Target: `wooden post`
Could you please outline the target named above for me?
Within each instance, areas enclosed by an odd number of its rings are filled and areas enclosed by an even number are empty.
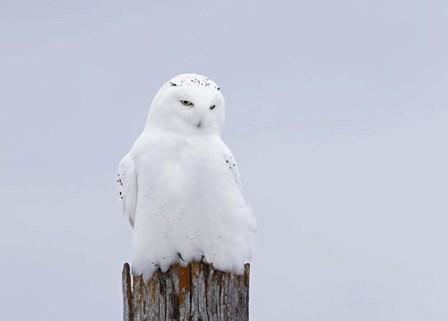
[[[148,282],[144,282],[141,276],[131,276],[129,264],[125,262],[122,275],[123,295],[123,313],[124,321],[249,321],[249,283],[250,265],[246,263],[244,274],[238,275],[217,271],[210,264],[194,262],[185,267],[176,264],[163,274],[159,269]]]

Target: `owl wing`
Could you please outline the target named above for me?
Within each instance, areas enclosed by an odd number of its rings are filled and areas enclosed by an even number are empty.
[[[237,163],[230,149],[224,144],[224,151],[223,155],[225,163],[226,166],[231,173],[235,182],[241,190],[241,178]]]
[[[119,200],[122,210],[124,218],[125,217],[128,219],[131,226],[134,227],[137,199],[137,193],[138,189],[137,180],[137,175],[134,162],[128,154],[121,161],[118,168],[117,175],[116,183],[119,196]]]

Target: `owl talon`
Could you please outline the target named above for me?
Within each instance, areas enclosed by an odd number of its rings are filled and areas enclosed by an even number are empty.
[[[179,258],[184,262],[186,263],[186,262],[182,257],[180,253],[177,253]]]

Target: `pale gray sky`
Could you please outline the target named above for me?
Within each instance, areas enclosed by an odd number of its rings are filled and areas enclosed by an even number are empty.
[[[224,138],[236,155],[243,175],[244,190],[260,222],[251,279],[251,320],[435,321],[448,319],[448,41],[448,6],[445,1],[349,1],[228,1],[224,4],[217,1],[0,1],[0,150],[2,222],[0,226],[0,304],[4,320],[121,320],[121,264],[131,258],[131,232],[121,217],[115,194],[115,168],[142,129],[152,97],[163,82],[180,72],[203,73],[218,82],[227,101],[227,121]]]

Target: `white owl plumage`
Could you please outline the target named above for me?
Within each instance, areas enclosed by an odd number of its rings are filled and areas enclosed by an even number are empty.
[[[184,265],[194,260],[203,260],[214,265],[216,269],[242,274],[246,262],[250,261],[253,235],[256,229],[256,223],[251,210],[242,196],[240,185],[240,176],[236,162],[230,150],[220,138],[225,116],[225,103],[219,87],[205,76],[194,74],[182,74],[171,79],[160,88],[151,105],[148,118],[143,132],[138,138],[129,152],[119,164],[117,179],[119,198],[123,212],[134,229],[132,269],[134,274],[141,275],[147,280],[158,267],[165,272],[172,264],[179,263]]]

